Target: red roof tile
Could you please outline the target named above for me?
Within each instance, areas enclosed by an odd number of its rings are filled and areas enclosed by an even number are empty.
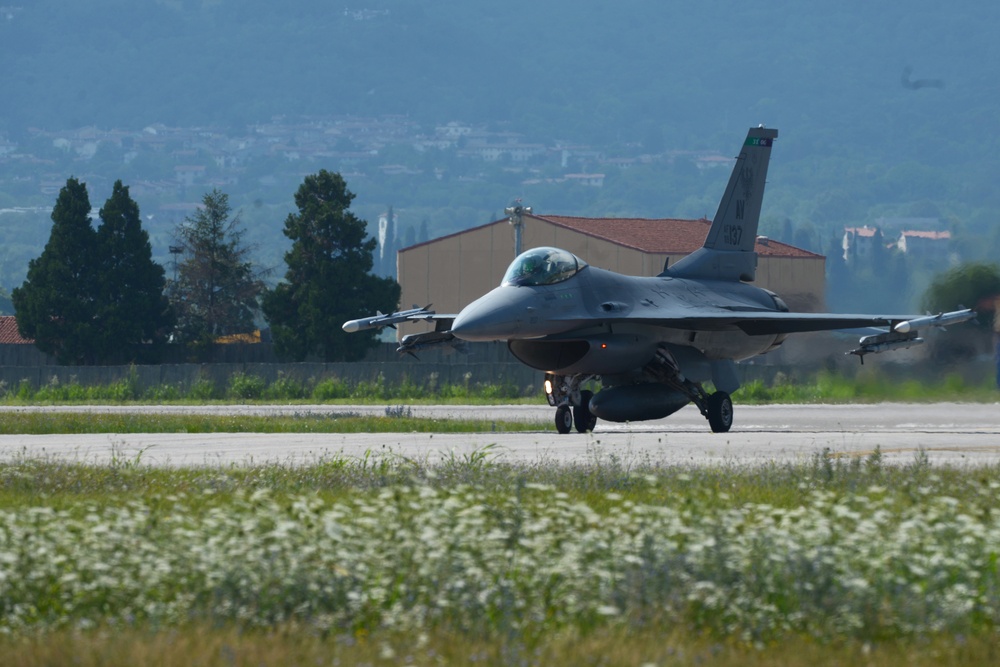
[[[951,235],[949,231],[930,231],[908,230],[901,231],[902,236],[906,237],[923,238],[933,240],[947,240],[951,238]]]
[[[563,216],[533,216],[538,218],[585,234],[648,253],[663,254],[688,254],[702,247],[711,225],[709,220],[621,218],[586,218]],[[783,257],[820,258],[822,256],[775,240],[758,237],[755,249],[760,256]]]
[[[587,235],[647,253],[664,254],[689,254],[703,245],[711,224],[709,220],[622,218],[588,218],[552,215],[529,215],[526,219],[534,218]],[[769,257],[792,257],[822,259],[823,256],[791,245],[763,237],[758,237],[755,249],[759,255]],[[460,235],[473,230],[500,224],[508,224],[507,217],[496,221],[436,238],[401,249],[405,251]]]
[[[33,344],[34,340],[22,338],[18,330],[15,316],[0,316],[0,344]]]

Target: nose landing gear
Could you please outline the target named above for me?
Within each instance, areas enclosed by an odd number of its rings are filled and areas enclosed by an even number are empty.
[[[557,407],[555,417],[555,423],[557,430],[560,434],[567,434],[575,427],[578,432],[583,433],[593,430],[597,422],[597,417],[591,412],[589,406],[594,393],[588,390],[580,390],[580,385],[595,377],[590,375],[563,376],[547,373],[545,377],[545,389],[547,399],[550,405]]]

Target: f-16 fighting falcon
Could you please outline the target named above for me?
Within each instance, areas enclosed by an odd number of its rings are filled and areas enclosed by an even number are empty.
[[[728,432],[734,422],[731,395],[740,386],[735,363],[778,348],[790,333],[881,327],[879,332],[863,337],[852,353],[859,356],[920,345],[919,329],[963,322],[976,316],[970,309],[930,316],[811,313],[791,312],[778,295],[753,285],[757,264],[755,243],[770,154],[778,131],[763,127],[750,128],[703,246],[654,277],[628,276],[594,267],[565,250],[549,247],[534,248],[517,256],[499,286],[462,309],[458,314],[438,314],[427,307],[349,321],[342,326],[347,332],[384,327],[407,321],[434,321],[435,330],[406,336],[400,341],[400,352],[462,341],[506,341],[510,351],[522,363],[546,373],[544,385],[549,404],[556,408],[555,422],[559,433],[592,431],[598,419],[619,422],[660,419],[693,402],[707,419],[713,432]],[[597,394],[581,387],[591,381],[601,383]],[[709,380],[715,390],[710,394],[703,386]]]

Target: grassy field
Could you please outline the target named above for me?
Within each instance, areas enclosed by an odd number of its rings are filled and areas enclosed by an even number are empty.
[[[55,379],[41,387],[34,388],[26,381],[16,386],[0,385],[0,403],[11,405],[66,403],[215,403],[279,402],[288,404],[327,403],[379,404],[389,402],[412,404],[429,403],[460,404],[541,403],[545,400],[538,387],[519,387],[512,385],[438,384],[434,376],[392,385],[381,379],[374,382],[350,385],[335,377],[318,380],[300,381],[284,378],[269,383],[259,376],[235,372],[223,388],[205,380],[186,386],[164,385],[141,389],[136,374],[107,385],[83,386],[73,381],[62,383]],[[758,380],[749,382],[733,395],[739,403],[805,403],[902,401],[906,402],[953,401],[995,402],[999,395],[992,377],[977,383],[967,381],[957,372],[940,377],[920,379],[895,377],[883,372],[863,369],[850,376],[821,371],[808,380],[795,382],[780,376],[768,384]]]
[[[643,455],[628,459],[597,449],[586,462],[568,465],[504,463],[489,447],[437,464],[374,452],[358,459],[327,457],[303,466],[243,465],[173,469],[148,467],[139,455],[98,465],[25,457],[0,465],[0,664],[5,665],[773,665],[1000,665],[1000,467],[937,468],[919,452],[907,466],[885,466],[879,451],[860,459],[818,455],[806,464],[725,465],[709,468],[663,465]],[[69,385],[0,391],[6,404],[106,402],[349,402],[397,404],[382,416],[296,414],[285,417],[7,413],[0,416],[0,433],[255,432],[467,432],[536,430],[553,425],[413,419],[399,403],[539,402],[510,388],[420,388],[266,385],[251,376],[240,376],[223,393],[202,385],[187,393],[168,387],[141,393],[126,382],[98,389]],[[741,402],[996,401],[995,387],[967,385],[955,377],[930,384],[820,375],[811,384],[748,384],[733,398]]]
[[[0,466],[0,651],[4,664],[185,664],[230,665],[313,664],[657,665],[996,664],[1000,653],[996,624],[1000,616],[1000,468],[936,468],[919,454],[907,466],[884,466],[879,452],[857,460],[818,455],[807,464],[770,464],[692,468],[595,452],[586,462],[571,465],[507,464],[488,448],[434,465],[396,457],[328,458],[307,466],[240,466],[160,470],[129,459],[102,466],[24,458]]]
[[[415,418],[404,406],[388,407],[384,416],[365,416],[346,411],[342,413],[306,413],[276,416],[120,413],[68,412],[8,412],[0,415],[0,434],[152,433],[466,433],[535,431],[546,429],[555,430],[550,419],[543,422],[529,422],[481,420],[456,420]]]

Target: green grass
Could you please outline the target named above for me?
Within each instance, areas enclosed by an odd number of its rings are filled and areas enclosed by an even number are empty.
[[[116,404],[147,403],[203,404],[207,403],[380,404],[389,401],[408,404],[537,404],[544,400],[538,387],[518,387],[511,384],[439,384],[434,373],[416,381],[407,379],[399,383],[388,383],[380,375],[375,381],[350,384],[336,377],[319,379],[297,380],[283,376],[269,383],[259,376],[240,372],[232,375],[224,387],[203,379],[189,386],[168,384],[142,389],[135,373],[108,385],[83,386],[74,380],[60,383],[56,378],[37,389],[25,380],[15,387],[0,386],[0,403],[11,405],[39,404],[110,403]],[[769,384],[756,380],[748,382],[733,397],[741,403],[809,403],[898,401],[909,402],[946,401],[995,402],[999,395],[992,379],[972,383],[956,372],[940,378],[920,379],[901,377],[866,367],[849,376],[822,371],[807,380],[794,382],[780,374]]]
[[[270,383],[260,376],[241,372],[232,373],[224,387],[204,378],[189,385],[163,385],[141,388],[137,372],[133,371],[120,380],[104,385],[81,385],[75,378],[63,383],[55,376],[41,387],[35,387],[25,379],[16,386],[0,386],[0,401],[10,404],[41,403],[120,403],[143,402],[167,403],[210,402],[282,402],[297,403],[324,402],[378,403],[390,400],[413,402],[476,403],[517,402],[530,396],[536,401],[541,398],[536,387],[516,387],[509,383],[485,384],[438,384],[436,372],[416,382],[408,379],[390,385],[381,374],[372,382],[349,383],[337,377],[301,380],[282,376]]]
[[[113,414],[56,412],[8,412],[0,415],[0,434],[160,433],[387,433],[396,432],[445,433],[534,431],[553,428],[551,423],[511,422],[484,420],[454,420],[417,418],[410,416],[408,409],[386,408],[386,416],[364,416],[349,412],[324,414],[306,413],[297,415],[279,416],[118,413]]]
[[[528,484],[555,488],[604,512],[617,505],[606,497],[611,492],[624,502],[668,506],[693,506],[718,511],[756,504],[788,509],[798,507],[811,493],[819,491],[844,497],[878,488],[899,507],[913,507],[929,494],[947,492],[964,504],[976,503],[1000,484],[1000,465],[976,468],[933,467],[920,451],[907,465],[886,465],[879,449],[864,457],[842,457],[819,451],[808,463],[723,464],[709,467],[660,464],[647,453],[623,456],[594,444],[583,462],[561,463],[504,461],[502,451],[491,445],[463,454],[452,453],[436,466],[421,458],[399,456],[387,450],[370,450],[360,457],[324,455],[305,465],[287,464],[204,466],[177,469],[152,466],[142,461],[142,454],[117,456],[107,466],[23,454],[0,466],[0,506],[17,506],[24,503],[67,503],[78,497],[93,498],[106,505],[126,499],[153,501],[176,494],[186,494],[198,507],[262,490],[277,497],[311,493],[332,503],[361,493],[374,494],[383,489],[418,484],[444,490],[466,486],[492,496],[515,495]]]
[[[734,400],[744,404],[859,403],[886,402],[934,402],[947,401],[970,402],[996,402],[1000,397],[1000,393],[992,379],[979,382],[968,382],[956,372],[938,380],[897,379],[875,372],[861,372],[852,378],[827,372],[819,372],[809,381],[794,383],[779,377],[775,382],[769,385],[757,380],[745,384],[733,396]]]
[[[666,622],[641,628],[611,627],[582,637],[572,633],[553,634],[530,651],[501,642],[479,641],[434,628],[419,634],[383,632],[374,636],[361,633],[336,633],[328,635],[305,631],[293,625],[253,632],[240,629],[195,625],[176,629],[108,628],[87,631],[65,630],[24,637],[0,637],[0,653],[8,667],[71,665],[78,667],[133,667],[137,665],[157,665],[163,667],[248,667],[297,665],[365,665],[373,667],[412,665],[507,667],[514,665],[543,665],[549,667],[637,667],[651,665],[670,667],[842,667],[849,664],[870,667],[962,667],[997,664],[1000,653],[1000,639],[993,636],[974,637],[930,636],[916,642],[826,643],[795,639],[759,646],[691,634]]]
[[[505,462],[495,447],[450,457],[438,465],[376,451],[359,458],[325,457],[303,466],[246,464],[172,469],[147,466],[138,455],[102,465],[21,457],[0,466],[0,647],[5,664],[362,664],[615,665],[994,664],[999,651],[1000,466],[969,468],[934,467],[919,453],[907,465],[885,465],[878,450],[864,458],[838,458],[819,452],[810,462],[700,467],[661,464],[645,455],[621,456],[594,446],[586,461],[568,465]]]

